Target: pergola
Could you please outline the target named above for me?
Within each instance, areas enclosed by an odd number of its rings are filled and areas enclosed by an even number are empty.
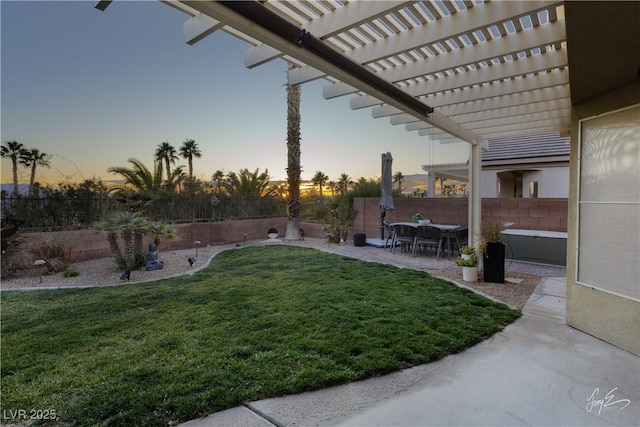
[[[537,1],[435,0],[418,1],[328,0],[293,1],[273,0],[247,1],[161,1],[186,15],[183,31],[184,43],[193,44],[217,31],[222,31],[253,45],[244,53],[244,66],[253,68],[272,60],[283,59],[299,66],[289,77],[291,84],[301,84],[317,79],[326,79],[323,95],[327,99],[349,95],[351,109],[371,108],[373,118],[381,118],[431,139],[446,143],[463,141],[469,143],[469,229],[472,240],[480,225],[480,150],[488,148],[486,142],[491,138],[555,131],[565,135],[571,130],[571,105],[633,79],[638,71],[635,59],[625,62],[620,54],[608,55],[611,48],[628,49],[629,43],[613,46],[611,42],[636,36],[638,24],[621,9],[607,6],[607,2],[590,2],[542,0]],[[95,1],[95,7],[104,11],[111,1]],[[622,20],[632,25],[619,25]]]

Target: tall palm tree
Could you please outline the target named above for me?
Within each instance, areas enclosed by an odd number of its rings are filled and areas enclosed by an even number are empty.
[[[175,164],[176,160],[178,160],[177,152],[175,148],[171,144],[167,142],[163,142],[157,146],[155,153],[155,159],[164,162],[166,170],[167,181],[171,175],[171,164]]]
[[[13,181],[13,185],[12,196],[17,198],[18,194],[18,164],[20,157],[25,150],[24,145],[14,140],[15,141],[7,141],[6,144],[1,146],[1,158],[9,158],[12,162]]]
[[[317,171],[313,177],[311,182],[315,185],[318,185],[319,189],[320,196],[322,197],[323,193],[323,185],[326,184],[329,178],[321,171]]]
[[[338,183],[338,187],[341,194],[345,194],[348,190],[349,186],[353,184],[353,182],[347,173],[342,173],[340,176]]]
[[[393,175],[393,183],[397,183],[398,185],[398,190],[401,194],[402,190],[402,183],[404,182],[404,178],[405,178],[402,172],[400,170]]]
[[[228,175],[228,180],[223,183],[228,193],[232,197],[264,197],[273,195],[272,189],[269,187],[270,177],[267,169],[261,173],[259,172],[259,168],[257,168],[252,172],[247,169],[242,169],[237,173],[231,171]]]
[[[292,70],[298,68],[293,64],[288,62],[287,69],[287,82],[286,86],[287,102],[287,176],[288,199],[287,201],[288,213],[288,218],[285,239],[292,240],[300,240],[300,212],[301,208],[300,197],[301,165],[300,134],[300,106],[301,90],[299,85],[295,85],[289,84],[289,76]]]
[[[35,148],[31,148],[23,151],[21,155],[20,163],[31,169],[29,187],[29,192],[30,196],[35,196],[35,186],[34,188],[36,172],[36,167],[39,166],[50,168],[50,162],[51,156],[46,154]]]
[[[192,139],[186,139],[183,143],[180,149],[180,155],[188,161],[188,176],[191,180],[193,177],[193,158],[201,158],[202,154],[198,147],[198,144]]]

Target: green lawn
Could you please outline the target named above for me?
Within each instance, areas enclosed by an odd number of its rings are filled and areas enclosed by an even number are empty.
[[[184,421],[257,399],[301,392],[376,376],[436,360],[482,341],[520,316],[519,312],[422,272],[360,261],[311,249],[281,246],[234,249],[216,256],[210,266],[197,274],[150,283],[106,288],[18,292],[1,292],[1,331],[2,405],[0,413],[6,415],[16,410],[54,410],[60,420],[49,424],[162,426],[171,421]]]

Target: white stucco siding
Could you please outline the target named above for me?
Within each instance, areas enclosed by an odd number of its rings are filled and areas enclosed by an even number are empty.
[[[538,171],[527,173],[523,176],[524,197],[529,197],[529,181],[538,181],[538,198],[567,198],[569,194],[569,167],[549,167],[547,168],[542,168]]]
[[[494,198],[498,197],[498,182],[497,171],[493,170],[487,171],[481,171],[481,198]]]
[[[536,170],[527,170],[523,168],[516,169],[522,172],[522,182],[517,182],[507,174],[502,174],[502,185],[499,184],[501,180],[498,176],[499,173],[508,171],[508,169],[487,170],[483,170],[481,174],[481,194],[482,198],[514,197],[514,192],[520,193],[522,198],[527,198],[531,197],[530,188],[530,182],[537,182],[537,198],[567,198],[569,194],[569,170],[568,166],[560,166],[556,167],[548,167],[536,168]],[[515,185],[518,189],[514,190]]]

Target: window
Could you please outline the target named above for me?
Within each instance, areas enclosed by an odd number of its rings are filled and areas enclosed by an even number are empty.
[[[640,290],[638,286],[640,250],[640,184],[640,169],[637,162],[640,157],[640,105],[580,121],[580,158],[579,162],[577,283],[640,302]]]
[[[538,182],[536,181],[530,181],[529,184],[529,197],[532,198],[538,198]]]

